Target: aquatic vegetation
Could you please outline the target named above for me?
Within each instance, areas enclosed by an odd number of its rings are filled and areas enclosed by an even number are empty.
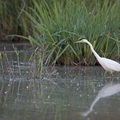
[[[28,8],[28,3],[26,6],[19,19],[20,23],[20,27],[22,32],[23,31],[22,35],[27,36],[27,35],[30,37],[22,37],[29,40],[33,45],[33,46],[38,47],[43,51],[44,51],[44,63],[45,65],[49,64],[72,65],[82,64],[91,65],[97,65],[98,63],[94,57],[95,56],[91,56],[92,53],[87,45],[83,45],[81,46],[74,44],[74,41],[76,41],[80,38],[85,38],[89,40],[90,41],[97,52],[101,56],[113,59],[118,59],[119,55],[119,38],[120,32],[119,28],[120,18],[119,14],[120,8],[120,4],[119,0],[114,1],[104,0],[103,1],[99,0],[91,0],[93,1],[83,0],[80,1],[76,0],[67,0],[63,1],[53,0],[48,1],[46,0],[42,1],[35,0],[31,0]],[[22,4],[19,9],[18,15],[20,14],[20,10],[22,9],[24,4],[22,2]],[[16,23],[12,24],[16,26]]]
[[[99,2],[101,1],[97,1],[91,2],[88,6],[84,0],[82,2],[69,0],[71,1],[65,0],[67,1],[53,1],[53,3],[49,5],[47,2],[43,1],[41,3],[34,1],[33,2],[35,6],[33,7],[35,8],[30,8],[32,14],[25,12],[28,17],[30,18],[32,25],[31,30],[32,28],[33,35],[28,38],[33,44],[45,50],[46,55],[45,56],[45,64],[57,64],[72,65],[78,63],[78,64],[82,64],[93,65],[98,64],[94,57],[91,56],[91,51],[90,51],[88,46],[84,45],[85,46],[80,46],[73,43],[75,41],[80,38],[86,38],[93,44],[93,48],[95,45],[95,50],[102,56],[115,59],[118,54],[117,52],[119,41],[113,40],[116,38],[115,37],[119,38],[119,23],[120,17],[117,11],[119,11],[119,0],[114,3],[108,1],[103,1],[103,3]]]

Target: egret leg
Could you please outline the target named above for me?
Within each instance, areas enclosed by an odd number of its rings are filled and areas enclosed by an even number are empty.
[[[110,72],[110,76],[113,77],[114,77],[113,72],[114,71],[108,71]]]
[[[113,83],[114,77],[113,72],[110,72],[111,82],[112,83]]]

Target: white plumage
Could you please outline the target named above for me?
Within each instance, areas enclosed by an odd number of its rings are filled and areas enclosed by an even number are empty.
[[[119,72],[120,72],[120,64],[117,62],[107,58],[100,57],[93,48],[92,45],[88,40],[84,39],[80,41],[76,41],[75,43],[82,43],[80,42],[86,43],[90,46],[91,50],[100,64],[105,70],[110,72],[110,73],[112,76],[114,71]]]

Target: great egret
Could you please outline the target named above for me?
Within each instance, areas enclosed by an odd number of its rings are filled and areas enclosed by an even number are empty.
[[[120,72],[120,64],[117,62],[110,59],[104,58],[99,56],[94,49],[92,45],[88,40],[84,39],[80,40],[82,41],[77,41],[73,43],[86,43],[90,46],[91,50],[100,64],[107,72],[108,70],[113,77],[113,72],[116,71],[116,72]]]

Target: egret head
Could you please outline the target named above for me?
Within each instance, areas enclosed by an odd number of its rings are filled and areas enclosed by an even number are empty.
[[[86,39],[82,39],[81,41],[77,41],[73,43],[80,43],[85,42],[83,43],[88,43],[88,40]]]

